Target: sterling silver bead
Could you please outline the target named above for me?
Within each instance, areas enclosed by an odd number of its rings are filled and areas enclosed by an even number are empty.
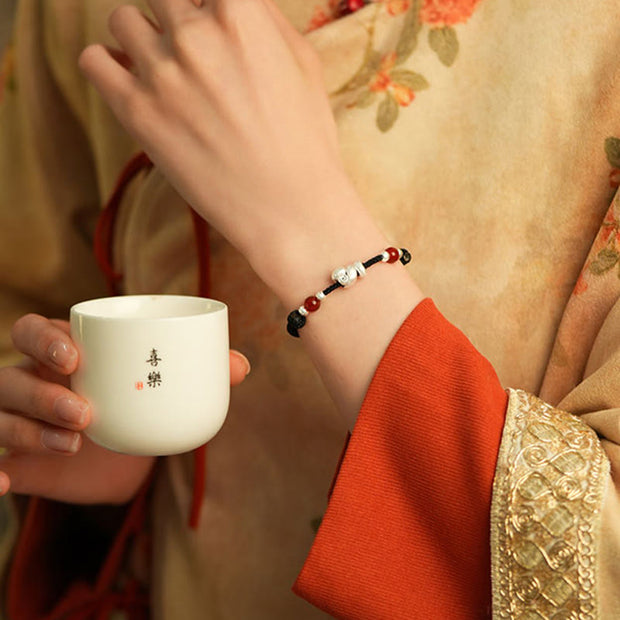
[[[366,269],[361,261],[356,261],[352,266],[356,271],[359,277],[364,277],[366,274]]]
[[[346,288],[354,284],[358,276],[356,268],[352,265],[345,267],[341,267],[335,270],[332,274],[332,279],[337,282],[342,286]]]

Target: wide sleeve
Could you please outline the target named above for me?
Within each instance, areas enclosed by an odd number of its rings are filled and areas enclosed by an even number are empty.
[[[521,390],[503,390],[491,366],[461,333],[443,318],[429,299],[413,310],[388,348],[374,376],[336,478],[326,514],[294,589],[297,593],[337,618],[373,620],[387,619],[572,618],[604,619],[620,617],[620,526],[620,496],[616,482],[620,464],[620,382],[620,305],[616,303],[600,330],[592,348],[583,379],[557,407]]]
[[[508,398],[489,362],[479,354],[466,337],[440,314],[431,300],[426,299],[413,310],[389,346],[373,378],[348,445],[317,537],[295,586],[296,592],[335,617],[355,619],[401,619],[422,618],[479,619],[490,614],[491,594],[489,539],[493,480]]]

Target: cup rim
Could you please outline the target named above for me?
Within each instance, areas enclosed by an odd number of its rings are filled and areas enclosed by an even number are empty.
[[[185,295],[146,294],[140,295],[125,295],[105,297],[87,300],[74,304],[70,309],[70,316],[107,321],[115,321],[119,322],[134,321],[146,322],[151,321],[175,321],[207,316],[227,311],[227,305],[221,301],[205,297]],[[207,302],[208,306],[205,310],[176,316],[139,317],[135,316],[110,316],[94,308],[99,308],[107,303],[116,301],[129,304],[136,301],[146,299],[154,301],[161,299],[172,300],[190,303]]]

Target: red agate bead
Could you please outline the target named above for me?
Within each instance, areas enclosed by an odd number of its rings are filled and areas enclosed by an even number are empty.
[[[400,256],[399,250],[398,249],[393,247],[388,247],[386,251],[389,257],[387,261],[387,263],[394,263],[399,260]]]
[[[320,305],[320,300],[315,296],[311,296],[305,299],[303,306],[309,312],[313,312],[319,309]]]

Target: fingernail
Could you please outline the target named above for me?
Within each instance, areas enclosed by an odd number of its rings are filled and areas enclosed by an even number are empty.
[[[51,450],[68,453],[75,453],[78,449],[80,437],[78,433],[72,432],[57,431],[52,429],[44,429],[41,434],[41,441],[43,446]]]
[[[251,365],[247,357],[238,351],[233,351],[233,352],[238,358],[242,360],[244,364],[246,369],[245,376],[249,375],[249,374],[251,370]]]
[[[64,367],[68,366],[76,357],[76,353],[74,349],[62,341],[55,341],[48,347],[48,356],[57,366]]]
[[[88,404],[85,402],[77,399],[65,397],[60,397],[55,401],[53,409],[55,414],[59,420],[75,425],[81,426],[84,423],[88,409]]]

